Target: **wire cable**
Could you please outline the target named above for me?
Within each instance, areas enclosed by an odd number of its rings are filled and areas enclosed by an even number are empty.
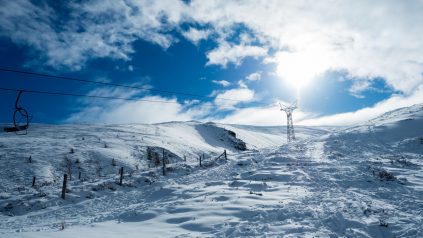
[[[165,90],[153,89],[144,87],[140,87],[114,83],[104,82],[95,81],[70,77],[54,75],[42,73],[38,73],[29,71],[15,70],[16,69],[1,68],[0,66],[0,71],[14,73],[31,75],[36,76],[52,78],[71,81],[75,81],[79,82],[97,84],[116,87],[121,87],[135,89],[140,90],[144,90],[154,92],[172,94],[182,95],[187,96],[201,98],[205,98],[209,99],[214,97],[208,96],[197,94],[188,93],[175,91]],[[244,102],[241,100],[232,99],[226,98],[219,98],[219,100],[233,101],[238,102]]]
[[[82,97],[95,98],[113,100],[139,101],[146,102],[159,103],[178,104],[184,106],[193,106],[197,104],[185,105],[177,101],[173,101],[153,100],[149,99],[129,98],[119,97],[103,96],[97,95],[77,94],[61,92],[41,91],[40,90],[20,89],[19,89],[0,87],[0,90],[7,91],[12,91],[17,92],[22,91],[22,92],[38,94],[55,95],[65,96]],[[233,107],[224,107],[218,106],[211,104],[204,104],[200,106],[203,107],[217,107],[221,109],[233,109]]]
[[[158,103],[170,103],[179,104],[179,102],[175,101],[152,100],[146,99],[127,98],[119,97],[103,96],[95,95],[77,94],[58,92],[42,91],[36,90],[16,89],[0,87],[0,90],[9,91],[13,91],[18,92],[20,91],[28,93],[44,94],[51,95],[71,96],[78,97],[101,98],[100,99],[120,100],[135,101],[155,102]]]

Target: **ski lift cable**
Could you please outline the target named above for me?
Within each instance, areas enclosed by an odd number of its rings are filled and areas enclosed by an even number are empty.
[[[71,77],[61,76],[35,72],[18,70],[13,69],[3,68],[0,67],[0,71],[14,73],[31,75],[43,77],[54,78],[63,80],[76,81],[86,83],[99,84],[108,86],[119,87],[129,88],[133,89],[149,91],[154,92],[170,94],[174,94],[187,96],[201,98],[205,98],[209,99],[214,97],[213,96],[209,96],[182,92],[166,90],[153,89],[145,87],[140,87],[128,85],[114,83],[106,82],[94,81],[90,80]],[[244,102],[241,100],[225,98],[220,98],[220,97],[217,99],[227,101]]]
[[[118,97],[104,96],[96,95],[76,94],[60,92],[42,91],[36,90],[20,89],[16,89],[0,87],[0,90],[9,91],[33,93],[37,94],[58,95],[65,96],[84,97],[95,98],[106,99],[117,100],[138,101],[154,102],[161,103],[170,103],[179,104],[178,102],[174,101],[153,100],[147,99],[128,98]]]
[[[230,107],[219,106],[212,104],[202,104],[204,105],[196,104],[187,104],[185,105],[175,100],[175,101],[154,100],[150,99],[131,98],[117,97],[107,96],[93,95],[81,94],[77,94],[62,92],[41,91],[37,90],[25,89],[19,89],[0,87],[0,90],[7,91],[11,91],[18,92],[20,91],[28,93],[40,94],[53,95],[66,96],[79,97],[96,98],[110,100],[116,100],[137,101],[146,102],[157,103],[178,104],[182,104],[182,106],[193,106],[198,105],[202,107],[209,107],[213,108],[217,107],[221,109],[233,109],[233,107],[228,106]]]

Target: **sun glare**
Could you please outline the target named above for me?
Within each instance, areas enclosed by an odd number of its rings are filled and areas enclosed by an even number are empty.
[[[296,51],[294,52],[284,51],[277,54],[277,60],[278,64],[277,69],[277,74],[284,80],[285,80],[296,88],[297,92],[298,91],[305,86],[311,83],[314,78],[328,69],[328,58],[323,50],[315,49],[308,49],[304,51]]]

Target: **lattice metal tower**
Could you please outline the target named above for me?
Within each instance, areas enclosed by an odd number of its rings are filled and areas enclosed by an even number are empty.
[[[294,127],[292,117],[293,111],[297,108],[297,104],[295,101],[293,104],[289,106],[285,106],[280,104],[281,110],[281,111],[285,111],[285,112],[287,116],[287,141],[290,142],[294,140],[295,140],[295,138]]]

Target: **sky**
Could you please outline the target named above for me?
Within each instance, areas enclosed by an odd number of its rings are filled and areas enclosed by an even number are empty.
[[[136,99],[141,101],[115,100],[69,96],[49,95],[24,92],[18,104],[31,114],[31,122],[59,124],[66,123],[156,123],[168,121],[208,121],[236,124],[263,125],[284,125],[287,117],[279,110],[279,103],[287,105],[297,102],[298,107],[294,113],[294,124],[311,125],[351,125],[368,120],[390,110],[423,102],[423,6],[423,0],[400,1],[392,0],[309,1],[253,0],[190,0],[89,0],[85,1],[21,0],[0,0],[0,68],[24,71],[131,86],[144,89],[126,88],[0,71],[0,88],[42,91]],[[0,90],[0,122],[12,122],[17,91]]]

